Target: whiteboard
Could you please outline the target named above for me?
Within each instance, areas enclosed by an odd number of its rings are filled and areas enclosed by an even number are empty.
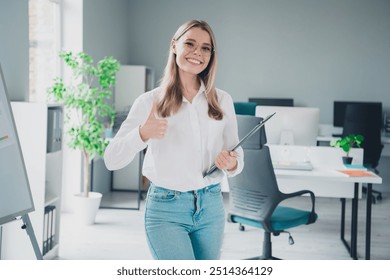
[[[35,210],[25,166],[16,129],[12,112],[8,97],[3,73],[0,64],[0,225],[4,224],[30,212]]]

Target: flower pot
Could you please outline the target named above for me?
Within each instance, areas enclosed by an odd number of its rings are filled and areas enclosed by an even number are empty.
[[[100,203],[102,198],[102,194],[97,192],[89,192],[89,196],[85,198],[84,194],[76,194],[74,197],[74,207],[76,220],[79,224],[84,225],[89,225],[94,224],[96,215],[100,206]]]
[[[353,159],[352,157],[343,156],[343,158],[342,156],[343,164],[351,164]]]

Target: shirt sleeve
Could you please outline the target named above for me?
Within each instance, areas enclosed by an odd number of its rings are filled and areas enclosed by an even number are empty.
[[[132,106],[128,115],[115,136],[110,142],[105,151],[104,156],[104,161],[107,169],[112,170],[121,169],[130,163],[134,158],[136,154],[147,147],[147,143],[144,142],[141,137],[139,131],[140,126],[145,122],[151,108],[152,101],[149,102],[147,94],[150,93],[146,93],[137,98]]]
[[[225,147],[229,150],[233,148],[239,141],[236,115],[235,113],[233,101],[230,95],[227,95],[226,102],[223,107],[225,115],[227,118],[227,122],[226,126],[224,130],[224,134],[223,138],[224,138]],[[223,170],[228,177],[232,177],[239,174],[243,170],[244,164],[244,156],[242,147],[238,147],[235,151],[237,154],[237,168],[232,171]]]

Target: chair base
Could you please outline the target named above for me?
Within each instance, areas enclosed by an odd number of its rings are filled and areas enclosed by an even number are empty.
[[[272,256],[272,250],[271,233],[269,232],[264,232],[263,251],[263,255],[249,258],[245,258],[244,260],[282,260],[282,259]],[[245,231],[245,227],[244,225],[240,223],[239,226],[239,230],[241,231]],[[274,232],[276,233],[272,233],[276,236],[280,234],[282,232]],[[294,243],[290,244],[291,245]]]
[[[262,256],[256,256],[258,257],[254,257],[245,259],[243,260],[281,260],[281,259],[271,256],[270,258],[266,258]]]
[[[263,249],[263,253],[261,256],[257,256],[249,258],[245,258],[244,260],[283,260],[272,255],[272,247],[271,236],[271,232],[264,232]],[[272,234],[276,236],[280,235],[280,233],[288,233],[289,235],[289,244],[292,245],[294,244],[294,241],[289,231],[278,231],[276,232],[272,232]],[[245,227],[244,225],[240,223],[239,226],[239,230],[241,231],[245,231]]]
[[[377,201],[381,201],[382,199],[382,192],[376,190],[372,190],[372,203],[375,204],[376,204]],[[362,189],[362,190],[365,195],[367,193],[367,189],[364,185]]]
[[[375,204],[376,204],[376,201],[381,201],[382,199],[382,192],[376,190],[372,190],[372,203]],[[379,170],[373,167],[368,166],[368,169],[376,174],[379,174]],[[365,195],[367,192],[367,187],[363,186],[362,191]]]
[[[244,259],[247,260],[282,260],[278,258],[273,256],[272,255],[272,250],[271,233],[269,232],[264,232],[263,251],[263,252],[262,256],[258,256],[250,258]]]

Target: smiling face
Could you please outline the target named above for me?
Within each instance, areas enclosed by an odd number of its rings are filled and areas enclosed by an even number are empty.
[[[210,36],[208,32],[200,28],[196,27],[190,29],[177,40],[172,41],[172,50],[176,55],[176,63],[178,66],[181,74],[186,74],[197,75],[207,68],[213,52],[213,48]]]

